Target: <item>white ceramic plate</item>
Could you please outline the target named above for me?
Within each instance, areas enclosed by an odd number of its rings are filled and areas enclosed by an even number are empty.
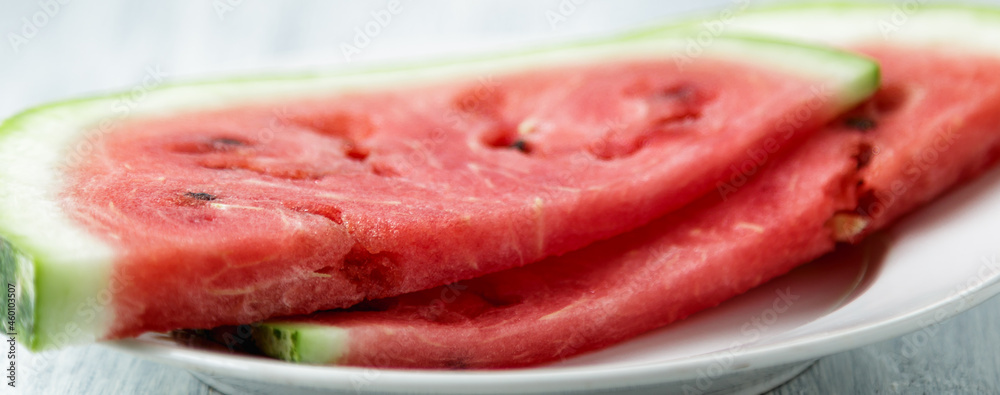
[[[394,370],[294,365],[270,359],[186,346],[163,335],[150,335],[109,345],[149,359],[186,368],[212,386],[229,393],[310,393],[328,391],[347,393],[485,393],[491,394],[628,392],[633,393],[753,393],[765,391],[801,372],[816,358],[908,333],[899,352],[910,357],[936,333],[938,324],[1000,292],[1000,242],[1000,168],[908,218],[861,249],[849,251],[839,259],[819,260],[713,309],[615,347],[538,368],[494,371]]]

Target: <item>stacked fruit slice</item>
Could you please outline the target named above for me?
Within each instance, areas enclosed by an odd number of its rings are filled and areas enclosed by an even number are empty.
[[[888,33],[878,22],[889,8],[841,5],[775,9],[744,14],[727,25],[730,31],[693,55],[688,44],[698,25],[652,30],[611,39],[494,58],[387,70],[262,81],[176,86],[159,89],[123,122],[111,124],[114,96],[62,103],[28,111],[3,123],[0,139],[0,253],[5,281],[18,284],[19,331],[33,349],[168,330],[257,323],[254,338],[263,353],[297,362],[405,367],[488,368],[537,364],[612,345],[713,306],[832,250],[839,241],[855,242],[991,165],[1000,153],[1000,81],[988,73],[1000,65],[1000,47],[987,38],[1000,35],[1000,17],[960,8],[925,9]],[[759,37],[763,34],[812,42],[806,45]]]
[[[962,8],[930,8],[910,16],[909,24],[888,30],[878,23],[896,12],[887,6],[804,6],[752,12],[737,18],[729,27],[731,32],[765,34],[827,44],[871,56],[882,66],[882,84],[873,97],[829,124],[788,157],[778,159],[735,193],[731,183],[719,183],[719,192],[644,227],[562,257],[438,289],[381,301],[382,311],[324,312],[305,317],[268,321],[257,333],[258,344],[271,356],[314,363],[374,364],[389,361],[393,366],[478,367],[517,366],[555,360],[619,342],[717,304],[781,274],[832,249],[835,241],[856,241],[990,167],[1000,155],[1000,80],[993,76],[1000,65],[1000,45],[983,37],[1000,37],[1000,13]],[[441,303],[443,297],[454,293],[455,303]],[[313,347],[315,341],[335,347]],[[311,354],[316,349],[328,350],[327,354]]]

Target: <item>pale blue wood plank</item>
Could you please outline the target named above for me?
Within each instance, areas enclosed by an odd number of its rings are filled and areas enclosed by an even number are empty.
[[[919,332],[824,358],[804,373],[770,394],[775,395],[810,394],[949,394],[956,393],[979,394],[1000,394],[1000,331],[995,330],[1000,326],[1000,298],[994,298],[979,306],[926,332]]]

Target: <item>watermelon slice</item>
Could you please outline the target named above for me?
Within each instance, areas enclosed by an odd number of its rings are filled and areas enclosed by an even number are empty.
[[[629,37],[488,60],[342,75],[165,87],[148,93],[139,107],[124,115],[116,111],[117,96],[62,103],[31,110],[5,122],[0,133],[0,225],[4,279],[18,284],[20,338],[33,349],[182,328],[204,328],[353,305],[357,302],[420,290],[558,255],[636,227],[697,198],[753,153],[776,155],[777,149],[793,145],[809,130],[868,97],[878,83],[877,66],[869,60],[841,52],[756,39],[719,38],[690,64],[676,61],[689,41],[684,38],[655,35]]]
[[[738,31],[761,32],[832,42],[870,54],[882,61],[885,84],[872,100],[833,122],[821,135],[721,203],[710,197],[643,228],[562,257],[440,288],[369,304],[368,311],[335,311],[265,322],[254,332],[259,347],[268,355],[297,362],[395,367],[456,368],[510,367],[542,363],[614,344],[720,303],[831,249],[835,240],[853,240],[886,224],[995,162],[1000,144],[1000,80],[991,72],[1000,68],[1000,13],[960,8],[932,8],[912,16],[904,31],[887,42],[875,26],[894,11],[888,7],[838,5],[794,7],[748,13],[730,25]],[[887,192],[895,193],[895,200],[877,213],[868,208],[872,198]]]
[[[639,229],[561,257],[422,292],[370,303],[359,311],[335,311],[265,322],[255,332],[256,345],[268,355],[302,363],[359,365],[384,367],[483,368],[515,367],[551,361],[617,343],[715,305],[834,248],[835,237],[829,223],[838,212],[856,207],[857,153],[863,144],[858,131],[829,131],[763,173],[724,200],[718,194],[708,196],[688,207]]]
[[[842,119],[843,124],[866,131],[874,143],[865,155],[869,163],[862,172],[862,197],[856,212],[866,225],[852,240],[884,227],[902,215],[928,202],[958,184],[982,173],[1000,158],[1000,82],[996,74],[1000,66],[1000,10],[979,8],[927,5],[911,11],[884,5],[845,4],[790,6],[747,13],[730,24],[731,31],[764,34],[838,46],[868,55],[878,60],[883,68],[882,86],[870,101]]]

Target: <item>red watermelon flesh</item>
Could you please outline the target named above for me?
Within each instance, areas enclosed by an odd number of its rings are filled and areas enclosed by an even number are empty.
[[[834,248],[835,233],[827,224],[836,213],[856,207],[857,155],[863,144],[859,133],[849,130],[830,130],[808,142],[803,148],[772,166],[724,200],[718,195],[710,195],[681,210],[637,230],[557,258],[426,291],[369,303],[369,311],[335,311],[264,323],[256,332],[258,345],[270,355],[301,362],[396,367],[448,368],[483,368],[514,367],[552,361],[620,342],[724,301]],[[339,352],[317,352],[313,347],[332,347]],[[309,355],[320,355],[330,360],[317,360]]]
[[[708,196],[694,205],[640,229],[559,258],[449,286],[373,303],[371,308],[379,311],[336,311],[267,322],[256,333],[263,350],[273,356],[308,363],[438,368],[478,368],[522,366],[557,360],[584,351],[603,348],[716,305],[830,250],[835,239],[856,241],[981,172],[996,161],[1000,145],[1000,87],[991,71],[1000,69],[1000,59],[963,52],[959,56],[945,49],[868,46],[861,50],[881,61],[884,83],[873,99],[837,120],[778,167],[768,171],[721,203]],[[827,219],[849,217],[851,211],[861,215],[864,228],[829,233]],[[301,348],[313,345],[315,336],[337,345],[337,352],[304,354]],[[289,341],[290,334],[299,334],[297,341]],[[330,359],[309,359],[316,354]]]
[[[768,140],[791,146],[795,130],[786,120],[803,111],[811,116],[795,125],[805,129],[831,116],[811,82],[747,65],[704,59],[695,67],[682,68],[670,60],[633,61],[537,71],[433,86],[351,94],[272,107],[262,106],[127,123],[98,140],[92,154],[69,169],[62,206],[76,220],[116,248],[113,278],[121,279],[112,290],[113,320],[107,339],[153,331],[247,323],[270,317],[350,306],[365,299],[394,296],[521,265],[566,252],[631,229],[687,203],[713,187],[731,165]]]
[[[844,122],[866,131],[873,143],[867,156],[868,165],[861,172],[864,183],[857,212],[869,219],[868,232],[885,227],[900,216],[933,199],[957,184],[983,172],[1000,157],[1000,86],[996,77],[1000,59],[940,48],[911,48],[881,45],[860,47],[859,51],[877,59],[883,67],[883,85],[872,100],[846,117]]]

